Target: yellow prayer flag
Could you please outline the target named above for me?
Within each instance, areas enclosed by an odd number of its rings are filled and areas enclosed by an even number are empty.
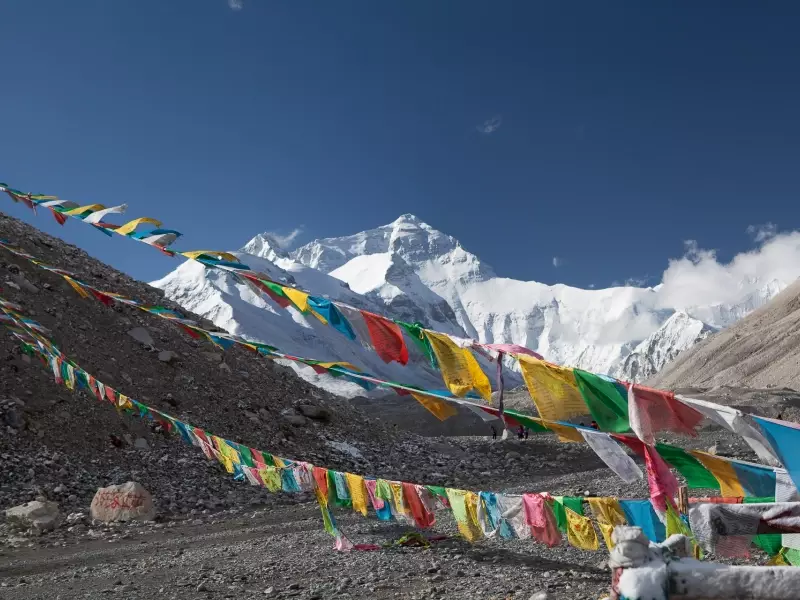
[[[577,386],[572,369],[556,366],[526,355],[517,355],[523,377],[540,416],[544,419],[553,420],[564,420],[576,416],[589,414],[588,408]]]
[[[75,280],[68,276],[63,276],[67,282],[81,297],[86,298],[90,297],[89,293],[84,290],[82,286],[78,284]]]
[[[94,212],[105,208],[105,206],[101,204],[92,204],[90,205],[82,206],[65,211],[64,215],[65,214],[72,216],[74,215],[78,215],[86,211],[90,211]]]
[[[411,394],[415,399],[435,416],[442,421],[457,414],[457,409],[452,403],[437,397],[411,392]]]
[[[319,366],[328,369],[336,366],[345,368],[352,371],[361,372],[360,368],[348,362],[324,362],[318,363]]]
[[[598,520],[597,523],[599,527],[605,543],[608,549],[610,550],[614,548],[615,544],[614,545],[612,534],[615,526]]]
[[[361,513],[363,516],[367,516],[368,512],[367,499],[367,493],[363,477],[359,475],[351,473],[345,473],[345,477],[348,485],[354,511]]]
[[[114,230],[118,233],[122,235],[127,235],[135,231],[138,226],[143,223],[149,223],[157,227],[161,227],[161,222],[157,220],[151,218],[145,217],[141,217],[143,218],[138,218],[127,223]]]
[[[543,419],[539,421],[546,427],[558,435],[559,441],[564,442],[574,442],[581,443],[585,441],[583,437],[578,429]]]
[[[488,401],[491,399],[491,385],[488,378],[481,368],[476,359],[468,349],[459,347],[449,336],[428,330],[423,330],[437,359],[444,380],[449,390],[455,395],[460,397],[475,389],[481,397]]]
[[[182,252],[179,254],[191,259],[195,259],[202,255],[206,255],[219,258],[221,260],[238,263],[239,259],[234,255],[228,252],[221,251],[202,250]]]
[[[627,520],[620,504],[617,498],[609,497],[592,497],[587,499],[593,514],[599,522],[607,523],[613,526],[620,525],[627,525]]]
[[[305,313],[309,311],[308,298],[309,294],[300,290],[285,285],[282,289],[284,293],[296,307],[301,312]]]
[[[281,476],[277,468],[272,466],[266,466],[257,470],[259,475],[267,488],[270,492],[276,492],[282,489]]]
[[[716,478],[720,485],[722,497],[742,497],[746,495],[733,466],[730,462],[723,459],[701,451],[690,451],[689,453],[702,463],[712,474]]]
[[[592,523],[591,519],[578,514],[567,507],[565,507],[567,523],[568,542],[575,547],[586,550],[591,550],[595,551],[599,549],[599,541]]]
[[[474,493],[452,488],[447,488],[446,492],[453,515],[457,523],[459,531],[464,538],[471,542],[481,538],[483,535],[481,528],[477,525],[477,501],[478,497]],[[470,504],[474,505],[475,524],[470,514],[470,510],[467,501],[469,495]]]
[[[402,488],[402,482],[388,481],[392,493],[394,506],[391,508],[395,514],[401,514],[410,519],[414,519],[408,507],[405,506],[403,489]]]

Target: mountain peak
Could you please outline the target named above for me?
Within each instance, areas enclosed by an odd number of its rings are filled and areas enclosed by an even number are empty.
[[[403,228],[405,225],[413,228],[435,231],[431,226],[415,215],[410,213],[406,213],[401,215],[394,221],[386,226],[386,228],[397,229]]]
[[[278,258],[288,258],[288,254],[282,249],[280,244],[270,232],[263,232],[253,237],[240,251],[272,261]]]

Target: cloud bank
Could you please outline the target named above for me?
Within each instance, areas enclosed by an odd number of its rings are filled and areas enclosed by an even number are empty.
[[[777,228],[772,224],[747,229],[759,244],[755,249],[738,254],[728,263],[719,262],[714,250],[701,249],[694,240],[686,241],[686,252],[682,258],[670,260],[668,268],[663,272],[661,285],[657,287],[658,307],[684,309],[723,303],[732,303],[742,300],[749,294],[776,280],[788,285],[800,276],[800,231],[776,234]]]
[[[244,6],[243,0],[228,0],[228,4],[229,8],[235,11],[238,11],[243,9],[243,4]]]

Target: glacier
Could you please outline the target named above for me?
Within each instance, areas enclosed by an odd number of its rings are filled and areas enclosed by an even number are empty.
[[[743,282],[741,298],[731,304],[690,307],[664,306],[658,287],[621,286],[602,289],[585,289],[498,277],[493,269],[451,237],[408,213],[389,224],[348,236],[319,239],[286,253],[268,233],[257,234],[234,254],[244,263],[278,281],[296,285],[312,293],[407,322],[420,322],[431,329],[487,343],[514,343],[526,346],[553,362],[640,382],[660,370],[680,353],[719,329],[726,327],[769,301],[791,282]],[[314,359],[347,361],[379,377],[431,389],[443,389],[441,376],[410,343],[410,365],[384,364],[371,349],[348,339],[335,330],[291,308],[283,310],[234,280],[229,274],[188,261],[151,285],[163,289],[167,297],[228,331],[279,347],[282,351]],[[333,392],[348,396],[365,394],[359,386],[315,374],[311,369],[290,363],[302,377]],[[520,384],[519,376],[510,371],[508,385]]]

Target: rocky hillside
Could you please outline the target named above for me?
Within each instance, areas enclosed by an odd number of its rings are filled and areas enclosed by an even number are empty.
[[[652,386],[665,388],[733,386],[756,388],[786,387],[800,390],[800,282],[796,282],[781,293],[770,302],[732,326],[711,336],[690,350],[684,353],[649,381]]]

